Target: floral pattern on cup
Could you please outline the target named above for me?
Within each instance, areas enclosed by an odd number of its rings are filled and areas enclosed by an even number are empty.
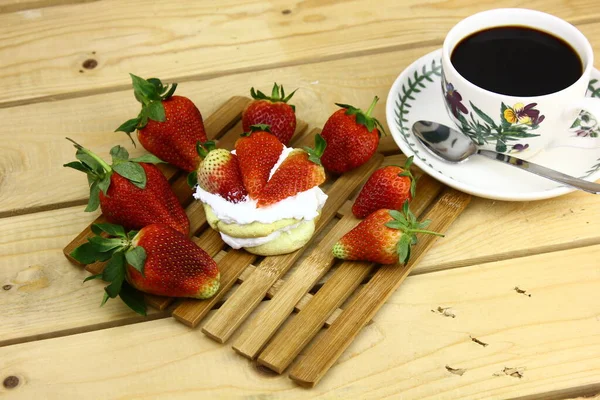
[[[540,136],[532,132],[538,128],[545,118],[536,107],[538,103],[532,103],[525,105],[521,103],[517,103],[511,106],[501,103],[500,110],[500,121],[498,122],[469,101],[470,110],[463,103],[463,96],[455,90],[454,85],[446,80],[445,76],[442,76],[442,88],[446,106],[450,115],[454,117],[455,121],[462,131],[466,134],[478,145],[494,144],[497,152],[523,152],[529,148],[529,144],[517,143],[519,140]]]
[[[570,129],[574,134],[574,136],[581,137],[591,137],[595,138],[600,137],[600,126],[598,122],[595,117],[586,111],[582,111],[578,117],[573,123]]]

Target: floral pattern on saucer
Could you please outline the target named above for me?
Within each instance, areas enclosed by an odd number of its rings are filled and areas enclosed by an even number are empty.
[[[415,164],[429,174],[450,186],[478,196],[501,200],[526,201],[551,198],[573,190],[544,179],[503,167],[498,163],[480,158],[475,159],[464,166],[445,163],[434,156],[422,146],[411,130],[413,123],[421,119],[450,124],[450,114],[461,114],[474,135],[483,132],[481,127],[476,128],[478,123],[483,126],[507,128],[514,125],[521,126],[526,134],[535,134],[533,127],[544,122],[543,111],[534,104],[504,104],[495,121],[483,113],[478,113],[473,105],[468,103],[449,83],[444,82],[441,61],[441,50],[437,50],[422,57],[405,69],[395,81],[388,96],[386,108],[388,124],[397,143],[405,154],[414,156]],[[534,157],[532,161],[550,166],[554,157],[563,157],[567,164],[559,169],[568,174],[590,180],[600,179],[600,159],[597,152],[578,153],[577,149],[551,151],[546,154]],[[574,122],[571,131],[574,135],[600,137],[600,124],[589,114],[582,112]],[[506,152],[515,153],[527,151],[528,145],[515,141],[508,141]],[[599,79],[591,79],[587,97],[600,97]],[[440,89],[444,89],[444,96],[434,98]],[[592,78],[600,78],[600,71],[593,71]],[[483,176],[489,171],[489,178]]]

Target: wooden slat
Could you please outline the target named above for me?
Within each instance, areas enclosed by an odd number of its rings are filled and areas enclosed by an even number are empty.
[[[355,226],[357,220],[351,216],[347,216],[339,221],[296,268],[293,274],[287,277],[285,281],[280,280],[281,284],[276,290],[277,294],[268,303],[266,307],[252,319],[238,338],[233,344],[233,349],[242,355],[251,359],[255,358],[267,342],[292,312],[297,304],[302,298],[318,280],[333,265],[334,260],[331,254],[331,248],[343,235]]]
[[[236,96],[227,101],[205,120],[205,126],[208,139],[217,139],[221,137],[229,131],[229,136],[235,136],[236,132],[230,130],[241,117],[241,112],[251,99],[244,97]],[[93,236],[91,229],[92,224],[105,222],[104,216],[100,215],[95,221],[87,227],[65,247],[63,251],[66,257],[72,262],[79,264],[69,255],[74,249],[87,241],[87,238]],[[185,204],[189,202],[191,192],[186,182],[185,175],[173,182],[173,189],[181,203]],[[205,224],[206,220],[196,212],[197,205],[192,205],[188,214],[192,228],[191,234],[195,233]],[[169,179],[177,173],[175,169],[171,168],[165,169],[167,179]],[[89,269],[95,273],[103,268],[101,265],[95,265]]]
[[[249,358],[254,359],[280,327],[294,309],[296,305],[302,298],[329,269],[335,261],[331,254],[331,248],[339,239],[359,222],[351,213],[347,213],[324,238],[320,240],[318,247],[314,248],[308,255],[296,268],[292,274],[287,277],[277,296],[273,298],[263,310],[248,324],[246,329],[233,345],[234,350]],[[431,187],[427,188],[423,187],[424,195],[418,199],[427,199],[431,201],[441,189],[441,185],[436,181],[429,179],[420,182],[419,187],[427,185],[431,182]],[[419,207],[422,200],[418,200],[414,207]]]
[[[29,15],[33,18],[41,16],[41,12],[38,8],[50,7],[62,5],[77,4],[90,2],[99,0],[0,0],[0,14],[4,13],[24,11],[24,15]],[[25,11],[30,10],[32,11]]]
[[[592,395],[598,387],[600,367],[600,331],[597,302],[600,273],[596,259],[600,246],[582,248],[409,277],[378,312],[374,323],[366,327],[320,383],[309,391],[294,384],[287,376],[270,374],[222,345],[206,339],[197,331],[167,319],[139,323],[0,348],[1,377],[17,376],[21,383],[17,388],[2,393],[9,399],[59,399],[84,397],[88,400],[119,398],[240,398],[252,396],[286,399],[312,398],[434,400],[469,399],[506,399],[537,395],[529,398],[567,398],[544,396],[550,394]],[[47,324],[64,324],[57,316],[72,303],[72,287],[61,286],[65,291],[63,305],[45,309]],[[506,367],[524,367],[524,377],[494,376]],[[82,309],[82,319],[107,312],[110,303],[93,314],[88,303]],[[439,306],[451,307],[457,318],[445,317],[431,311]],[[467,369],[463,376],[449,374],[445,365]],[[8,319],[15,330],[24,321],[12,315]],[[533,297],[516,293],[513,289],[517,284],[527,290]],[[1,304],[3,318],[13,306],[9,302]],[[1,297],[12,297],[13,304],[20,294],[7,291]],[[470,335],[490,345],[483,347],[473,342]],[[101,284],[97,287],[97,300],[101,298]],[[578,387],[587,388],[585,392],[571,390]],[[38,256],[44,260],[48,252]],[[83,271],[70,267],[69,271]]]
[[[258,362],[278,373],[282,373],[327,322],[336,319],[339,313],[333,318],[333,314],[371,272],[373,267],[373,263],[363,262],[341,262],[333,273],[301,312],[296,316],[283,328],[277,332],[275,336],[260,355]],[[419,183],[417,195],[410,206],[417,217],[434,201],[444,186],[429,176],[424,176]],[[345,218],[356,221],[350,212]]]
[[[268,290],[293,264],[300,256],[304,249],[300,249],[290,254],[268,257],[263,262],[244,284],[229,298],[212,318],[207,323],[203,328],[203,332],[213,339],[224,343],[246,318],[263,298]],[[336,211],[345,201],[376,168],[383,160],[383,156],[376,154],[371,160],[362,166],[339,177],[333,184],[328,192],[329,197],[322,211],[313,236],[317,235],[335,215]]]
[[[363,326],[367,323],[404,280],[412,268],[433,244],[436,240],[436,236],[419,234],[419,245],[412,252],[411,258],[406,265],[400,265],[382,266],[355,299],[315,345],[310,350],[302,360],[293,366],[289,376],[300,384],[313,386],[320,380],[342,353],[354,339]],[[443,234],[451,224],[462,212],[470,201],[471,196],[448,188],[424,218],[432,220],[429,229]]]
[[[199,2],[165,2],[149,4],[142,0],[132,1],[104,0],[95,2],[0,15],[0,59],[12,60],[0,69],[0,79],[3,89],[0,101],[6,105],[108,91],[131,86],[128,71],[143,76],[158,76],[164,79],[184,78],[179,80],[206,79],[211,77],[352,56],[435,44],[439,46],[448,30],[461,19],[475,12],[490,8],[488,4],[474,4],[465,0],[450,4],[439,1],[427,5],[415,0],[398,1],[383,0],[377,10],[361,0],[317,2],[290,1],[285,4],[226,0],[215,4]],[[600,8],[591,0],[567,4],[558,0],[532,0],[527,6],[553,13],[574,23],[596,20],[600,17]],[[508,0],[502,4],[505,8],[523,6],[518,0]],[[87,59],[97,61],[93,68],[85,67]]]

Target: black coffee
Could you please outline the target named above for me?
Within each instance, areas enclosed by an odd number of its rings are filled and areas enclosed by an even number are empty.
[[[515,96],[533,96],[549,94],[559,91],[571,85],[581,77],[583,70],[582,62],[573,48],[563,40],[550,34],[527,27],[515,26],[502,26],[475,32],[458,43],[451,55],[451,61],[458,73],[475,85],[493,92]]]

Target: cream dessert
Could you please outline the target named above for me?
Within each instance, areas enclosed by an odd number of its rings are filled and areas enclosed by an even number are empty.
[[[259,130],[239,140],[234,151],[230,152],[230,157],[238,161],[241,178],[247,193],[242,197],[238,196],[232,200],[232,196],[213,190],[200,182],[203,166],[209,158],[210,154],[205,158],[198,171],[199,183],[196,187],[194,197],[203,203],[208,223],[211,227],[219,232],[224,242],[235,249],[243,248],[252,253],[260,255],[274,255],[292,252],[305,245],[314,233],[316,223],[328,196],[317,186],[325,180],[325,174],[318,162],[318,157],[311,157],[311,153],[301,149],[287,148],[279,142],[275,143],[276,138],[264,130]]]

